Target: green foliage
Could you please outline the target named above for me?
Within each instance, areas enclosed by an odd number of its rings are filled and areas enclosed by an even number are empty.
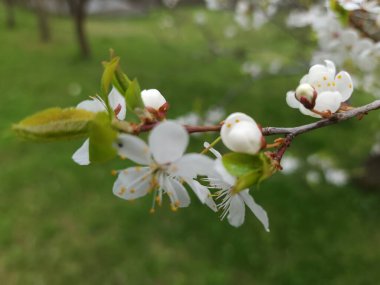
[[[348,25],[349,21],[349,11],[348,11],[341,6],[337,0],[329,0],[330,4],[331,10],[335,12],[335,13],[338,17],[340,21],[343,25]]]
[[[140,86],[136,78],[129,84],[129,86],[127,92],[125,93],[125,97],[128,108],[132,111],[133,111],[137,108],[144,108],[144,105],[141,96],[141,91]]]
[[[113,145],[117,135],[116,131],[112,129],[111,122],[107,113],[106,112],[102,112],[97,114],[95,118],[91,123],[89,129],[89,133],[90,141],[89,146],[90,162],[104,162],[111,159],[115,157],[116,151]]]
[[[252,155],[240,153],[231,152],[224,155],[223,156],[222,160],[225,167],[229,173],[237,178],[236,184],[234,189],[238,192],[242,190],[250,187],[257,184],[270,177],[274,173],[274,169],[272,165],[271,160],[263,153]]]
[[[88,130],[89,122],[93,119],[95,114],[91,112],[74,108],[60,109],[62,108],[51,108],[37,113],[26,118],[13,126],[12,128],[19,136],[28,139],[44,141],[61,140],[74,139],[88,135]]]
[[[107,98],[106,97],[108,94],[110,90],[111,84],[113,80],[115,72],[117,69],[119,64],[120,58],[118,57],[113,57],[109,62],[105,62],[103,63],[104,67],[104,71],[101,80],[101,87],[102,95],[105,101],[106,102],[107,102]]]

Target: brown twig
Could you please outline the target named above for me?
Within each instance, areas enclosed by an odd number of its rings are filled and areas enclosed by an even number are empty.
[[[347,110],[347,111],[332,114],[330,118],[320,120],[316,122],[291,128],[275,127],[267,127],[262,129],[263,136],[281,135],[285,135],[284,141],[279,147],[276,152],[272,153],[272,158],[278,162],[278,167],[281,169],[280,163],[283,156],[286,151],[295,137],[301,134],[309,132],[313,130],[339,123],[355,117],[357,118],[361,118],[365,115],[374,110],[380,109],[380,100],[376,100],[371,103],[363,106]],[[201,126],[183,125],[189,133],[218,132],[219,132],[222,126],[222,123],[218,125],[208,126]],[[148,123],[150,124],[136,125],[136,126],[131,133],[138,134],[142,132],[146,132],[152,130],[158,123]],[[119,128],[119,131],[124,132],[130,132],[125,128]],[[115,126],[117,129],[117,124]]]

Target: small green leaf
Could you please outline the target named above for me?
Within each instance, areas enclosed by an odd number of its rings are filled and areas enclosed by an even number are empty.
[[[121,94],[125,94],[131,82],[131,81],[125,73],[123,73],[120,67],[118,67],[115,72],[113,80],[113,85],[119,87],[119,89],[118,89]]]
[[[252,186],[261,182],[261,180],[263,173],[262,169],[258,169],[249,172],[239,177],[238,178],[235,185],[234,186],[234,190],[235,192],[239,192]]]
[[[109,62],[105,62],[104,65],[104,71],[101,80],[101,89],[103,98],[106,102],[108,98],[105,98],[108,94],[110,90],[111,84],[114,77],[115,72],[117,69],[119,64],[120,58],[118,57],[113,57]]]
[[[271,160],[265,153],[261,153],[254,155],[245,154],[241,153],[229,153],[224,155],[222,159],[224,166],[229,173],[237,178],[236,184],[234,186],[234,191],[238,192],[260,183],[264,180],[268,178],[273,175],[274,171]]]
[[[237,177],[241,176],[247,173],[262,167],[262,161],[259,155],[252,155],[240,153],[231,152],[224,155],[223,156],[222,160],[224,165],[228,172]]]
[[[115,157],[116,151],[113,146],[113,144],[117,136],[117,132],[112,128],[110,119],[106,112],[102,112],[97,114],[95,118],[91,123],[89,129],[90,138],[89,143],[89,153],[91,162],[104,162],[111,159]]]
[[[95,113],[79,109],[73,108],[62,109],[60,108],[50,108],[26,118],[17,124],[13,125],[12,129],[20,136],[27,139],[44,141],[61,140],[65,140],[79,138],[88,135],[90,121],[95,117]]]
[[[125,92],[125,97],[128,108],[132,111],[133,111],[137,108],[144,108],[144,105],[141,96],[141,90],[138,82],[137,79],[135,79],[131,82],[130,82],[129,86],[126,93]]]

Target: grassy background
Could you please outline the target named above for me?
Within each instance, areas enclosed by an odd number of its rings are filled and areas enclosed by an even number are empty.
[[[11,124],[36,111],[53,106],[72,106],[98,90],[101,71],[100,60],[107,58],[107,49],[113,47],[122,58],[129,75],[138,77],[143,88],[159,88],[171,104],[170,117],[174,118],[193,109],[222,104],[228,112],[239,110],[250,114],[265,126],[289,126],[312,121],[284,105],[286,91],[294,88],[301,75],[269,77],[256,82],[240,74],[241,62],[229,54],[217,57],[210,55],[207,44],[200,31],[191,21],[194,10],[181,10],[170,16],[167,12],[157,11],[141,18],[117,19],[91,19],[87,25],[94,54],[92,60],[84,61],[77,59],[71,21],[61,18],[52,18],[53,42],[45,45],[38,42],[35,17],[27,12],[18,11],[18,27],[13,32],[0,27],[0,135],[0,284],[237,284],[375,284],[380,278],[379,266],[380,258],[380,196],[373,194],[365,194],[352,184],[339,189],[323,182],[315,186],[308,185],[303,177],[308,166],[289,176],[278,174],[255,191],[255,199],[270,213],[271,233],[266,233],[253,215],[247,215],[245,224],[239,229],[232,228],[226,221],[220,223],[218,216],[199,204],[195,197],[190,208],[173,213],[165,206],[153,215],[148,214],[151,198],[126,203],[113,196],[111,190],[114,179],[109,173],[115,167],[126,166],[126,162],[111,162],[105,165],[77,166],[69,158],[82,141],[50,144],[36,144],[18,140],[8,131]],[[334,127],[319,130],[301,137],[294,142],[291,152],[300,157],[322,151],[331,154],[341,167],[354,170],[363,162],[373,141],[372,135],[379,126],[378,114],[372,113],[362,122],[351,121]],[[220,45],[224,48],[244,45],[256,60],[266,62],[275,56],[294,63],[309,50],[273,24],[260,33],[243,33],[231,41],[221,40]],[[209,14],[210,29],[221,39],[221,27],[229,15]],[[160,30],[160,22],[173,16],[175,28]],[[354,99],[354,105],[368,102],[372,98],[359,92]],[[198,151],[204,139],[211,140],[212,136],[204,138],[195,137],[191,150]],[[81,84],[81,96],[70,95],[69,88],[71,84]],[[0,7],[0,20],[4,12]]]

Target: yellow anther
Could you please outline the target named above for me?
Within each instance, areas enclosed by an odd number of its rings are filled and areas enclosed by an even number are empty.
[[[324,75],[323,80],[327,80],[327,77],[325,76]]]
[[[128,174],[128,170],[124,170],[124,172],[123,170],[124,174]]]
[[[130,191],[130,193],[135,193],[136,191],[136,189],[135,188],[131,188]]]
[[[241,121],[238,119],[236,119],[235,122],[238,123]]]
[[[180,201],[177,200],[175,203],[175,206],[178,207],[180,206]]]
[[[349,84],[349,88],[352,88],[352,84]]]
[[[112,170],[111,173],[112,176],[116,176],[118,172],[116,170]]]
[[[161,203],[161,199],[160,196],[156,196],[155,199],[157,203]]]
[[[171,209],[174,213],[175,212],[178,210],[178,206],[177,208],[174,204],[171,204]]]
[[[122,160],[126,160],[127,158],[128,157],[124,156],[121,155],[120,157]]]
[[[122,187],[118,193],[118,195],[122,195],[126,192],[126,188],[124,187]]]
[[[141,170],[141,166],[136,166],[135,169],[136,172],[140,172]]]
[[[336,84],[335,82],[334,82],[332,82],[332,86],[334,86],[335,88]]]
[[[226,125],[229,129],[231,126],[231,124],[229,123]]]
[[[321,84],[318,84],[319,89],[321,86]]]
[[[340,79],[343,77],[340,75],[338,75],[337,78]]]
[[[152,208],[148,211],[152,214],[156,213],[155,212],[155,209],[153,208]]]

